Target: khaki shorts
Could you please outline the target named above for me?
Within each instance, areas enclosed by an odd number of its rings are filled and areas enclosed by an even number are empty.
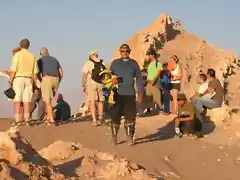
[[[149,98],[149,96],[152,97],[153,101],[156,102],[161,102],[161,92],[156,86],[152,86],[149,82],[146,87],[146,94]]]
[[[15,77],[14,81],[13,82],[13,88],[16,94],[14,100],[16,102],[23,102],[27,103],[32,101],[31,100],[33,93],[33,89],[32,78],[20,77]]]
[[[104,86],[102,85],[104,84],[100,84],[98,83],[93,82],[90,84],[89,85],[87,89],[88,97],[89,102],[90,101],[98,101],[102,102],[105,101],[105,96],[104,98],[103,92],[102,90]]]
[[[59,79],[58,77],[46,76],[44,78],[43,76],[41,87],[43,101],[48,103],[51,102],[52,98],[54,97],[54,93],[52,92],[56,92],[57,88],[58,90],[59,83]]]

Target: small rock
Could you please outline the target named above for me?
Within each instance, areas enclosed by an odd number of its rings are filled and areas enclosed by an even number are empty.
[[[239,139],[240,137],[240,133],[238,132],[236,132],[236,135]]]
[[[237,158],[236,159],[237,163],[240,164],[240,156]]]
[[[170,158],[168,156],[164,156],[164,160],[165,160],[169,162],[170,160]]]

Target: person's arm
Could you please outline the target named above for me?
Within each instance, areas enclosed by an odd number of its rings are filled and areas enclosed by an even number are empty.
[[[87,80],[87,79],[89,72],[89,68],[88,61],[84,66],[82,72],[82,87],[83,91],[85,91]]]
[[[162,72],[163,68],[162,70],[162,66],[161,66],[158,72],[152,81],[151,80],[152,85],[155,85],[157,81],[157,80],[160,76]]]
[[[37,61],[38,71],[39,69],[38,75],[37,75],[40,82],[42,82],[43,74],[43,67],[42,63],[43,65],[42,59],[40,59]]]
[[[18,63],[18,58],[15,54],[12,59],[12,62],[9,75],[9,82],[12,87],[13,81],[15,77],[16,72]]]
[[[115,71],[116,67],[115,69],[116,64],[116,60],[113,60],[113,61],[110,66],[110,71],[111,71],[113,75],[115,75],[112,79],[112,83],[114,84],[118,84],[118,76],[117,76]]]
[[[138,99],[140,100],[137,100],[141,102],[144,94],[144,84],[143,79],[141,73],[141,71],[139,66],[135,61],[135,74],[137,85],[139,91],[138,94],[139,98]]]
[[[59,81],[61,81],[63,77],[63,70],[59,62],[58,63],[58,67],[59,77]]]
[[[33,76],[33,80],[36,85],[37,81],[38,77],[37,79],[39,71],[38,66],[36,59],[35,58],[34,65],[34,69]]]
[[[177,118],[179,122],[184,121],[190,121],[194,119],[195,113],[195,107],[192,105],[189,110],[189,116],[187,117],[182,117],[184,118],[179,117]]]

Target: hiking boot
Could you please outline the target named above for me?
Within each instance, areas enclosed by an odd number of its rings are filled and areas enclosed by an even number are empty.
[[[132,136],[128,136],[127,138],[127,142],[129,146],[133,146],[135,144],[134,140]]]
[[[134,141],[133,137],[135,133],[135,125],[133,124],[128,124],[130,125],[125,125],[125,130],[127,138],[128,145],[130,146],[134,145]]]
[[[117,136],[119,129],[119,125],[111,125],[112,138],[112,142],[115,147],[117,144]]]
[[[176,135],[180,138],[184,137],[183,136],[183,134],[181,132],[179,127],[176,127],[175,130]]]

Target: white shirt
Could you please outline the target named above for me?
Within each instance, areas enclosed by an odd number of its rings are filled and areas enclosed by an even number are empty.
[[[198,93],[202,94],[206,91],[208,87],[208,83],[206,82],[201,85],[199,87]]]

